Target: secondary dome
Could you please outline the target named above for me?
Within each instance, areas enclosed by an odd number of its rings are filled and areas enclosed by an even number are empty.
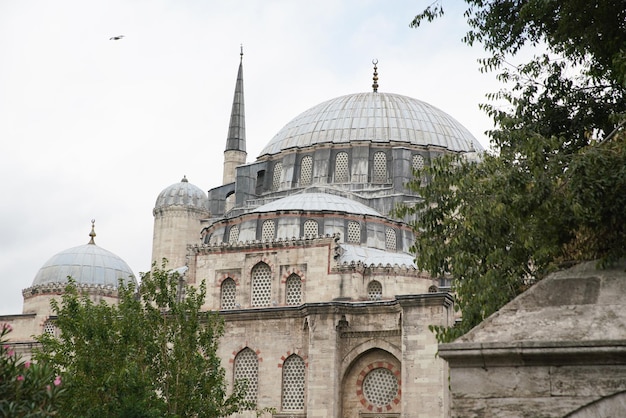
[[[261,213],[291,210],[318,211],[324,211],[341,212],[353,214],[366,215],[383,216],[373,209],[365,205],[353,200],[339,196],[325,193],[301,193],[282,198],[256,208],[250,213]]]
[[[121,258],[111,252],[96,245],[93,239],[95,233],[92,227],[90,243],[62,251],[51,258],[42,266],[34,278],[32,287],[52,283],[66,283],[69,275],[79,284],[117,287],[121,278],[125,284],[132,283],[137,284],[131,269]]]
[[[179,182],[171,185],[164,189],[158,196],[155,205],[155,209],[171,206],[183,206],[195,208],[203,210],[207,210],[208,206],[208,199],[206,193],[198,187],[188,182],[186,176]]]
[[[369,141],[379,143],[403,143],[419,146],[433,146],[440,147],[456,152],[467,152],[483,150],[482,146],[465,127],[445,112],[423,101],[392,93],[369,92],[347,95],[329,100],[311,108],[287,123],[261,151],[260,156],[276,154],[286,149],[307,147],[312,145],[329,143],[338,144],[356,141]]]

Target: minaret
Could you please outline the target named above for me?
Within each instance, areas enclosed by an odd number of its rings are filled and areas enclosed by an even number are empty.
[[[240,58],[240,63],[236,83],[226,146],[224,153],[223,180],[223,184],[231,183],[235,181],[236,173],[236,167],[245,163],[247,154],[246,149],[245,126],[245,112],[243,82],[243,69],[242,65],[243,53],[243,47],[241,47]]]

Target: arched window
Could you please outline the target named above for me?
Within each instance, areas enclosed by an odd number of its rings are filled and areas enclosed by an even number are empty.
[[[387,250],[395,251],[397,247],[397,243],[396,232],[394,229],[390,228],[386,228],[385,235],[385,245]]]
[[[305,377],[305,361],[299,356],[292,353],[284,362],[282,368],[282,411],[304,411]]]
[[[221,287],[221,309],[225,310],[232,309],[236,308],[236,285],[235,281],[231,278],[227,278],[222,282]]]
[[[234,381],[245,381],[247,384],[247,390],[244,399],[246,401],[256,403],[257,399],[258,377],[258,358],[255,352],[249,348],[245,348],[236,355],[234,362]]]
[[[277,190],[279,189],[281,184],[283,167],[282,162],[277,162],[274,166],[272,182],[272,190]]]
[[[269,306],[271,302],[271,268],[266,264],[260,261],[252,270],[252,299],[251,303],[253,307],[265,306]]]
[[[303,225],[303,230],[305,238],[306,237],[314,237],[318,236],[319,233],[318,222],[314,220],[306,220]]]
[[[349,221],[348,223],[347,234],[347,242],[350,243],[360,243],[361,241],[361,227],[359,223],[354,221]]]
[[[295,274],[291,274],[286,281],[286,287],[285,296],[287,305],[300,305],[302,301],[302,285],[301,278]]]
[[[380,300],[382,297],[382,285],[379,281],[374,280],[369,283],[367,287],[368,299],[371,300]]]
[[[262,223],[262,227],[261,238],[264,241],[270,241],[274,239],[275,231],[275,224],[273,220],[267,220]]]
[[[230,229],[229,234],[229,238],[228,240],[229,244],[235,244],[238,242],[239,236],[239,226],[237,225],[233,225]]]
[[[56,336],[56,329],[57,331],[56,324],[51,320],[46,320],[43,326],[43,333],[54,336]]]
[[[309,186],[312,182],[312,175],[313,161],[311,156],[306,156],[301,159],[300,176],[300,186]]]
[[[385,152],[375,152],[373,158],[373,162],[372,181],[375,183],[387,183],[387,158]]]
[[[416,154],[412,156],[412,166],[413,170],[418,171],[423,169],[424,167],[424,158],[421,154]]]
[[[345,183],[350,181],[349,170],[349,163],[348,154],[345,152],[340,152],[336,155],[335,162],[335,174],[334,181],[338,183]]]

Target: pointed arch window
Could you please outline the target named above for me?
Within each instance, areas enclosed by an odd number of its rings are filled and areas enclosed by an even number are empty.
[[[312,175],[313,161],[311,156],[306,156],[301,159],[300,176],[300,186],[309,186],[312,182]]]
[[[336,155],[335,162],[335,176],[334,181],[337,183],[344,183],[349,182],[350,178],[349,173],[349,158],[347,152],[340,152]]]
[[[385,245],[387,250],[395,251],[397,248],[397,239],[396,232],[394,229],[390,228],[386,228],[385,235]]]
[[[252,270],[252,277],[251,282],[252,286],[252,298],[251,303],[253,307],[269,306],[271,302],[271,268],[266,264],[260,261]]]
[[[387,183],[387,158],[385,152],[375,152],[373,158],[373,166],[372,179],[374,183]]]
[[[251,402],[256,403],[257,399],[258,377],[258,358],[256,353],[249,348],[245,348],[236,355],[234,362],[234,381],[245,381],[247,384],[247,388],[244,400]]]
[[[283,411],[303,411],[305,403],[305,361],[299,356],[292,353],[284,362],[282,368],[282,402],[281,406]]]
[[[225,310],[234,309],[236,306],[236,285],[235,281],[231,278],[227,278],[222,282],[221,287],[221,309]]]
[[[262,223],[261,239],[264,241],[271,241],[274,239],[275,233],[275,224],[274,220],[267,220]]]
[[[286,281],[286,292],[285,290],[286,304],[289,305],[300,305],[302,302],[302,282],[300,276],[294,273],[289,276]]]
[[[277,191],[275,190],[279,190],[281,184],[282,178],[283,165],[282,162],[277,162],[274,166],[272,182],[272,190]]]
[[[234,225],[230,228],[229,233],[229,238],[228,240],[229,244],[235,244],[238,242],[239,236],[239,227],[238,225]]]

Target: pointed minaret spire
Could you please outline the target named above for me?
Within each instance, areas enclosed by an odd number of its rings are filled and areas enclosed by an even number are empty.
[[[90,236],[90,240],[88,244],[96,245],[95,244],[95,242],[94,238],[96,237],[95,228],[95,219],[93,219],[91,220],[92,226],[91,231],[89,235]]]
[[[234,182],[236,178],[236,167],[245,164],[247,155],[246,148],[245,125],[244,86],[243,85],[243,46],[240,47],[240,61],[234,95],[227,140],[224,156],[223,184],[228,184]]]
[[[231,150],[246,151],[245,122],[244,90],[243,81],[243,68],[242,64],[243,56],[243,46],[241,46],[240,53],[240,61],[236,83],[230,121],[226,146],[226,151]]]

